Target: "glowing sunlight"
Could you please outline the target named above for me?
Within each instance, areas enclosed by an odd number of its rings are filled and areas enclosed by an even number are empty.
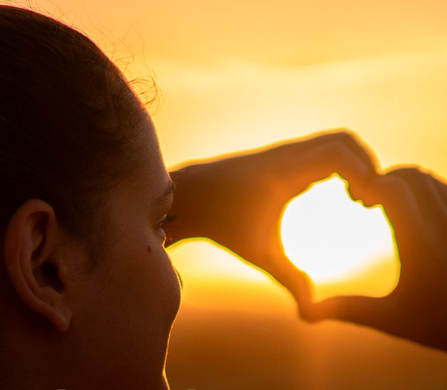
[[[91,37],[123,72],[153,118],[167,171],[241,152],[250,152],[347,128],[365,142],[376,157],[378,172],[386,172],[402,166],[418,166],[447,180],[447,0],[308,1],[172,0],[0,0],[0,4],[21,5],[52,15]],[[273,277],[207,237],[194,237],[178,241],[166,249],[182,282],[182,304],[171,336],[166,368],[170,389],[245,390],[341,390],[362,389],[407,390],[436,389],[447,390],[447,354],[370,328],[339,320],[309,322],[301,319],[296,298]],[[401,271],[392,229],[381,205],[368,208],[350,198],[344,180],[333,174],[290,201],[274,224],[288,258],[312,278],[312,301],[345,295],[386,296],[397,286]],[[124,323],[121,317],[135,322],[134,344],[147,322],[117,312],[112,330]],[[142,351],[129,362],[117,362],[117,367],[141,367],[146,361]],[[165,285],[158,294],[160,309],[167,299]],[[262,214],[270,201],[265,197],[265,206],[255,203]],[[241,206],[251,201],[241,192]],[[226,214],[215,223],[227,224]],[[147,345],[148,354],[155,350],[155,345]],[[302,167],[296,164],[296,174],[302,173]],[[66,382],[57,386],[72,390]],[[235,223],[246,214],[242,209]],[[198,235],[207,236],[205,227]],[[182,216],[177,221],[181,230]]]
[[[333,295],[337,293],[353,294],[384,295],[390,292],[397,282],[399,271],[397,256],[394,245],[392,231],[381,206],[366,208],[358,202],[354,202],[347,194],[346,183],[337,176],[313,185],[307,192],[291,201],[287,207],[281,223],[281,232],[285,253],[298,267],[306,272],[316,284],[316,296]],[[322,292],[326,286],[331,285],[330,292]]]

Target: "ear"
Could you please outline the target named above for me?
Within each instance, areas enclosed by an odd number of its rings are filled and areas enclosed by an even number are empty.
[[[4,245],[4,256],[5,266],[11,282],[16,292],[27,307],[31,310],[49,320],[57,332],[66,332],[69,328],[71,320],[71,312],[66,302],[67,265],[60,251],[63,236],[60,225],[58,224],[54,210],[48,203],[37,199],[31,199],[20,206],[10,220],[6,229]]]

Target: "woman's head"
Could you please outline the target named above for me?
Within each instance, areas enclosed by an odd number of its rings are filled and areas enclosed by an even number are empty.
[[[20,204],[31,198],[40,198],[50,203],[56,210],[59,220],[68,230],[81,236],[89,236],[91,227],[96,225],[98,206],[104,193],[135,167],[137,155],[133,141],[135,137],[135,127],[144,115],[144,110],[129,88],[122,74],[91,40],[80,33],[48,17],[23,9],[2,6],[0,10],[0,123],[1,134],[0,147],[0,181],[1,223],[3,227]]]
[[[161,224],[172,202],[172,185],[162,159],[151,120],[119,70],[90,40],[78,32],[52,19],[27,10],[0,6],[0,220],[3,251],[0,269],[0,311],[5,314],[0,322],[0,385],[1,389],[24,388],[116,389],[144,386],[156,389],[165,388],[163,370],[169,332],[179,304],[178,280],[163,246],[164,236]]]

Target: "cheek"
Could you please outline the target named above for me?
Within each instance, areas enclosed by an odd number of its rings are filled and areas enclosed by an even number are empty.
[[[169,257],[165,251],[163,250],[166,261],[166,287],[165,292],[166,302],[166,306],[169,310],[172,323],[176,316],[178,312],[181,300],[181,296],[180,281],[178,275],[173,266]]]
[[[179,307],[180,299],[178,278],[167,255],[161,246],[149,252],[147,244],[133,242],[132,245],[122,246],[107,259],[105,259],[106,269],[99,266],[94,272],[102,274],[88,280],[90,290],[94,290],[94,297],[87,306],[88,313],[83,316],[85,324],[80,326],[83,342],[82,350],[94,350],[105,367],[114,367],[115,372],[126,373],[129,378],[129,383],[144,383],[151,388],[160,388],[154,384],[160,380],[163,371],[170,332]]]
[[[170,327],[176,316],[180,305],[180,283],[176,272],[172,265],[171,261],[166,252],[160,245],[158,248],[151,247],[147,252],[147,262],[144,267],[146,276],[143,280],[145,292],[145,295],[150,299],[151,303],[152,309],[156,311],[165,324]],[[140,304],[144,305],[144,301]]]
[[[101,296],[107,290],[107,305],[115,314],[120,313],[115,320],[119,321],[124,320],[129,322],[129,326],[138,324],[153,334],[169,332],[178,310],[180,302],[180,290],[177,275],[165,250],[155,239],[150,239],[146,236],[146,240],[128,239],[121,237],[121,242],[115,248],[112,255],[106,260],[107,268],[103,273],[97,287],[102,290]]]
[[[128,288],[132,293],[132,300],[141,310],[144,315],[144,321],[159,322],[158,326],[170,328],[179,308],[180,302],[180,290],[178,277],[164,248],[161,244],[162,240],[152,228],[148,227],[146,221],[142,221],[139,225],[136,217],[132,226],[135,230],[129,239],[123,238],[124,243],[120,246],[121,258],[128,264],[124,266],[129,268],[128,282]]]

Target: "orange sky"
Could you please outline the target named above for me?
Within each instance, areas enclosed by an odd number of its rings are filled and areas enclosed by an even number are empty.
[[[125,71],[129,78],[155,78],[160,90],[159,102],[152,108],[166,162],[170,166],[189,160],[260,146],[283,139],[300,137],[322,129],[346,126],[356,131],[375,151],[384,167],[404,163],[420,164],[447,178],[447,160],[445,156],[447,141],[447,113],[444,94],[447,89],[447,25],[445,21],[447,1],[378,0],[373,2],[348,0],[291,1],[179,0],[60,0],[56,2],[36,0],[20,2],[2,1],[2,3],[25,4],[51,14],[87,32]],[[214,247],[197,243],[187,250],[188,256],[174,256],[174,261],[185,275],[204,275],[203,262],[191,258],[212,259],[220,256]],[[254,277],[252,272],[232,258],[229,273]],[[210,259],[214,271],[219,274],[220,264]]]
[[[385,166],[400,163],[419,163],[447,177],[447,163],[443,155],[447,136],[444,130],[447,120],[444,98],[447,82],[446,72],[447,46],[446,2],[437,0],[419,1],[336,1],[320,0],[309,2],[286,0],[272,1],[136,0],[59,0],[55,2],[40,0],[22,2],[55,15],[87,32],[123,67],[129,76],[146,78],[154,75],[161,91],[161,100],[154,118],[159,130],[166,161],[170,165],[189,159],[257,146],[276,140],[304,135],[322,129],[343,126],[357,131],[374,149]]]
[[[50,14],[86,32],[122,67],[129,78],[155,78],[160,90],[159,101],[151,108],[167,165],[172,166],[188,160],[257,147],[284,139],[299,137],[327,128],[346,127],[356,131],[376,152],[383,167],[404,163],[419,164],[447,178],[447,110],[445,97],[447,89],[447,0],[314,0],[310,1],[290,0],[36,0],[10,1],[0,0],[0,3],[22,4]],[[173,262],[183,276],[183,307],[174,332],[168,369],[175,388],[240,389],[253,388],[253,381],[258,380],[256,388],[280,387],[319,390],[338,388],[385,388],[402,389],[439,388],[447,380],[445,356],[441,353],[398,340],[367,329],[334,322],[312,325],[297,320],[294,302],[284,289],[260,272],[206,240],[196,240],[169,248]],[[337,282],[320,288],[320,296],[341,293],[363,292],[384,293],[396,282],[396,262],[392,257],[384,267],[369,268],[349,282]],[[247,368],[243,359],[254,363]]]

